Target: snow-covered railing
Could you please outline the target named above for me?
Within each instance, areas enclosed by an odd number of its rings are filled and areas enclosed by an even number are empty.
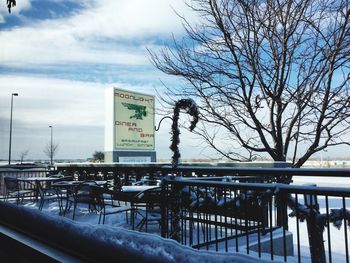
[[[244,255],[199,251],[183,246],[172,240],[162,238],[156,235],[127,230],[122,228],[78,222],[73,221],[67,218],[54,216],[32,209],[3,202],[0,202],[0,252],[3,262],[94,262],[126,262],[131,263],[135,262],[166,263],[208,263],[212,262],[225,263],[233,262],[240,263],[254,263],[257,259]],[[263,260],[260,262],[268,262]]]
[[[163,178],[162,201],[162,236],[176,239],[181,243],[200,249],[218,250],[255,253],[260,257],[267,253],[273,261],[278,254],[284,261],[295,260],[290,258],[295,254],[297,262],[307,262],[311,258],[313,262],[341,262],[349,262],[350,197],[350,188],[341,188],[306,186],[300,186],[281,184],[238,183],[189,179],[174,177]]]
[[[179,165],[176,169],[172,168],[171,164],[157,163],[95,163],[74,163],[68,164],[57,164],[56,170],[71,176],[76,175],[77,178],[97,179],[100,178],[105,179],[121,178],[126,184],[130,184],[134,181],[139,181],[142,177],[147,176],[151,179],[153,178],[158,179],[170,174],[176,174],[183,177],[203,177],[226,176],[254,176],[262,179],[259,181],[276,182],[290,182],[291,177],[308,177],[323,178],[325,177],[350,178],[350,169],[340,169],[296,168],[282,168],[288,167],[288,163],[269,163],[269,168],[266,168],[267,164],[261,164],[261,167],[255,167],[260,164],[251,163],[252,167],[233,167],[229,164],[217,164],[213,165],[205,164],[195,164]]]

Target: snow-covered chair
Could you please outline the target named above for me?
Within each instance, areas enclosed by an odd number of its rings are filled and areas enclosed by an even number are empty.
[[[93,191],[96,203],[96,209],[99,214],[99,219],[98,223],[100,224],[102,219],[102,224],[106,223],[105,222],[105,217],[108,215],[121,213],[126,212],[126,220],[128,220],[128,214],[129,210],[133,215],[132,210],[133,212],[133,207],[129,205],[116,205],[109,199],[105,200],[107,196],[113,196],[114,192],[108,189],[100,187],[93,187],[92,190]]]
[[[148,223],[152,222],[159,223],[160,227],[161,217],[160,205],[161,197],[161,187],[157,187],[148,189],[141,192],[136,195],[132,202],[134,206],[136,211],[135,215],[140,215],[142,218],[138,224],[137,227],[140,232],[145,225],[145,231],[148,232]]]

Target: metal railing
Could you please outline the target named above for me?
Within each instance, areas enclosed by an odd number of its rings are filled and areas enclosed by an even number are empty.
[[[267,254],[271,261],[275,259],[288,261],[288,256],[293,256],[295,251],[298,262],[303,262],[311,257],[312,262],[349,262],[349,245],[350,209],[350,188],[337,189],[324,187],[295,186],[282,184],[239,183],[186,179],[165,178],[163,182],[162,195],[162,236],[175,239],[181,243],[198,249],[202,249],[231,252],[241,252],[262,257]]]
[[[319,177],[345,177],[350,178],[350,169],[336,168],[332,169],[310,168],[247,168],[237,167],[215,166],[181,165],[174,169],[170,165],[159,163],[137,164],[122,164],[118,163],[110,164],[63,164],[57,165],[56,170],[70,176],[76,174],[76,176],[97,177],[107,178],[125,176],[126,179],[131,178],[141,178],[146,175],[153,177],[162,177],[166,175],[173,174],[184,177],[202,177],[225,176],[255,176],[266,181],[280,181],[294,176]]]

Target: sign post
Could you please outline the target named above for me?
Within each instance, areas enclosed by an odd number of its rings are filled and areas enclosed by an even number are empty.
[[[105,162],[156,162],[155,141],[155,100],[154,96],[142,93],[113,88],[106,91],[106,106],[105,145]]]

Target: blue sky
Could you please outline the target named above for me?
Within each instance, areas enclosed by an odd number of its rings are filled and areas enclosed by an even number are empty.
[[[173,10],[193,20],[182,0],[73,0],[20,0],[9,15],[6,6],[6,0],[0,2],[0,152],[0,159],[7,159],[8,153],[10,102],[12,92],[18,92],[19,96],[14,98],[12,159],[17,159],[22,151],[29,150],[28,159],[46,158],[43,150],[50,139],[49,125],[54,126],[54,141],[59,144],[57,158],[89,158],[95,150],[103,150],[104,134],[104,92],[106,88],[116,87],[155,94],[156,90],[161,92],[162,86],[161,80],[176,86],[177,80],[164,75],[153,67],[149,61],[147,48],[156,49],[171,41],[173,33],[179,39],[183,34],[181,23]],[[169,124],[165,122],[156,136],[156,147],[158,158],[170,158],[171,153],[168,147],[170,145]],[[184,131],[181,140],[183,158],[197,158],[204,157],[196,139]]]

